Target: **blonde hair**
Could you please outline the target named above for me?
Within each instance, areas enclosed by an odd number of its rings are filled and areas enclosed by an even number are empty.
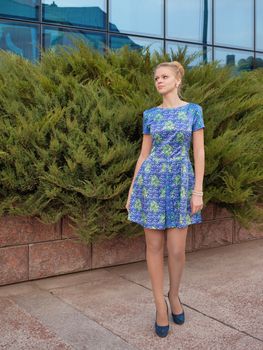
[[[163,62],[157,65],[154,69],[154,76],[155,74],[157,69],[161,67],[168,67],[172,69],[175,75],[176,79],[178,79],[178,77],[181,81],[179,85],[178,86],[178,94],[181,98],[181,94],[182,82],[185,72],[184,68],[180,62],[176,61],[172,61],[170,62]]]

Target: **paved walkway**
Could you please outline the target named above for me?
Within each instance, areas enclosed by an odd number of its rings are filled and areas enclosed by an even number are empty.
[[[263,240],[254,240],[249,242],[204,250],[186,254],[186,262],[180,290],[180,296],[185,310],[186,322],[180,326],[173,323],[170,315],[170,330],[167,338],[159,338],[154,332],[155,309],[146,262],[141,262],[77,273],[0,287],[0,349],[25,350],[35,349],[39,350],[54,349],[127,350],[150,350],[159,349],[186,350],[190,349],[201,350],[237,350],[263,350],[263,272],[262,268]],[[167,297],[168,285],[168,277],[167,258],[165,258],[165,294]]]

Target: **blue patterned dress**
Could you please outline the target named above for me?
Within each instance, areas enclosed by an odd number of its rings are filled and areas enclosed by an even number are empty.
[[[191,195],[195,182],[195,176],[189,156],[189,150],[192,136],[192,132],[204,127],[203,113],[200,105],[193,103],[187,103],[185,105],[173,108],[154,107],[143,112],[143,134],[151,134],[153,142],[151,151],[148,157],[143,161],[134,181],[130,199],[130,206],[128,212],[128,220],[135,222],[146,228],[158,229],[162,229],[174,227],[182,228],[189,225],[202,222],[201,211],[191,214],[191,208],[190,203]]]

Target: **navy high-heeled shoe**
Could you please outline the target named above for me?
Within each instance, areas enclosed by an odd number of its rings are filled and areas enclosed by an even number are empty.
[[[181,306],[183,310],[183,312],[179,314],[175,314],[171,311],[172,316],[173,320],[176,324],[181,325],[185,322],[185,316],[184,309],[183,309],[181,301],[179,295],[178,297],[181,304]],[[169,294],[170,290],[168,293],[168,298],[171,306],[170,297],[169,299]]]
[[[157,309],[156,311],[156,315],[155,326],[155,330],[156,334],[160,337],[166,337],[169,331],[169,324],[164,326],[161,326],[157,324]],[[168,306],[166,300],[165,301],[167,307],[167,311],[168,321],[169,322],[169,318],[168,314],[169,314],[168,310]]]

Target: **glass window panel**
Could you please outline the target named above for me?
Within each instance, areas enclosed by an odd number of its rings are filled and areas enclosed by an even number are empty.
[[[239,48],[246,48],[253,49],[253,0],[215,0],[215,44],[218,45],[231,46]]]
[[[220,65],[222,66],[227,65],[231,65],[237,68],[237,70],[249,70],[253,69],[254,65],[254,53],[249,51],[233,50],[229,49],[215,48],[215,60],[218,60]]]
[[[166,13],[166,28],[167,38],[187,41],[191,41],[203,43],[211,43],[212,27],[212,0],[189,0],[185,1],[177,0],[167,0]]]
[[[95,33],[83,31],[72,30],[72,31],[59,28],[49,27],[45,27],[43,33],[43,40],[44,48],[49,48],[57,45],[74,46],[72,40],[77,39],[82,39],[86,41],[88,45],[98,50],[103,53],[105,49],[106,45],[106,35],[103,33]]]
[[[257,0],[256,3],[256,50],[258,50],[263,51],[263,1],[261,0]]]
[[[0,48],[6,50],[11,51],[16,54],[23,56],[23,57],[33,61],[38,60],[39,56],[38,50],[39,44],[39,26],[31,24],[27,25],[22,24],[14,22],[10,22],[0,21]]]
[[[161,40],[157,40],[144,38],[140,38],[132,36],[128,36],[122,35],[124,36],[111,35],[110,38],[110,48],[113,49],[118,49],[125,45],[128,45],[130,49],[140,50],[141,49],[146,46],[150,45],[149,49],[150,53],[154,53],[155,50],[162,54],[163,50],[163,41]]]
[[[164,0],[110,0],[110,30],[112,31],[129,33],[136,34],[146,35],[158,37],[163,37],[163,22]]]
[[[43,16],[43,20],[50,22],[62,23],[68,25],[73,25],[93,28],[100,29],[106,29],[106,0],[42,0]]]
[[[189,68],[199,65],[200,63],[204,63],[211,62],[212,60],[212,48],[210,47],[205,46],[201,45],[195,45],[186,43],[166,42],[166,52],[170,55],[171,55],[171,51],[172,49],[175,54],[180,46],[181,49],[184,49],[186,46],[186,54],[187,56],[196,53],[201,54],[193,60],[189,65]]]
[[[0,0],[1,1],[0,10],[0,15],[2,16],[16,18],[22,18],[37,19],[38,17],[39,5],[39,1],[41,0]]]

